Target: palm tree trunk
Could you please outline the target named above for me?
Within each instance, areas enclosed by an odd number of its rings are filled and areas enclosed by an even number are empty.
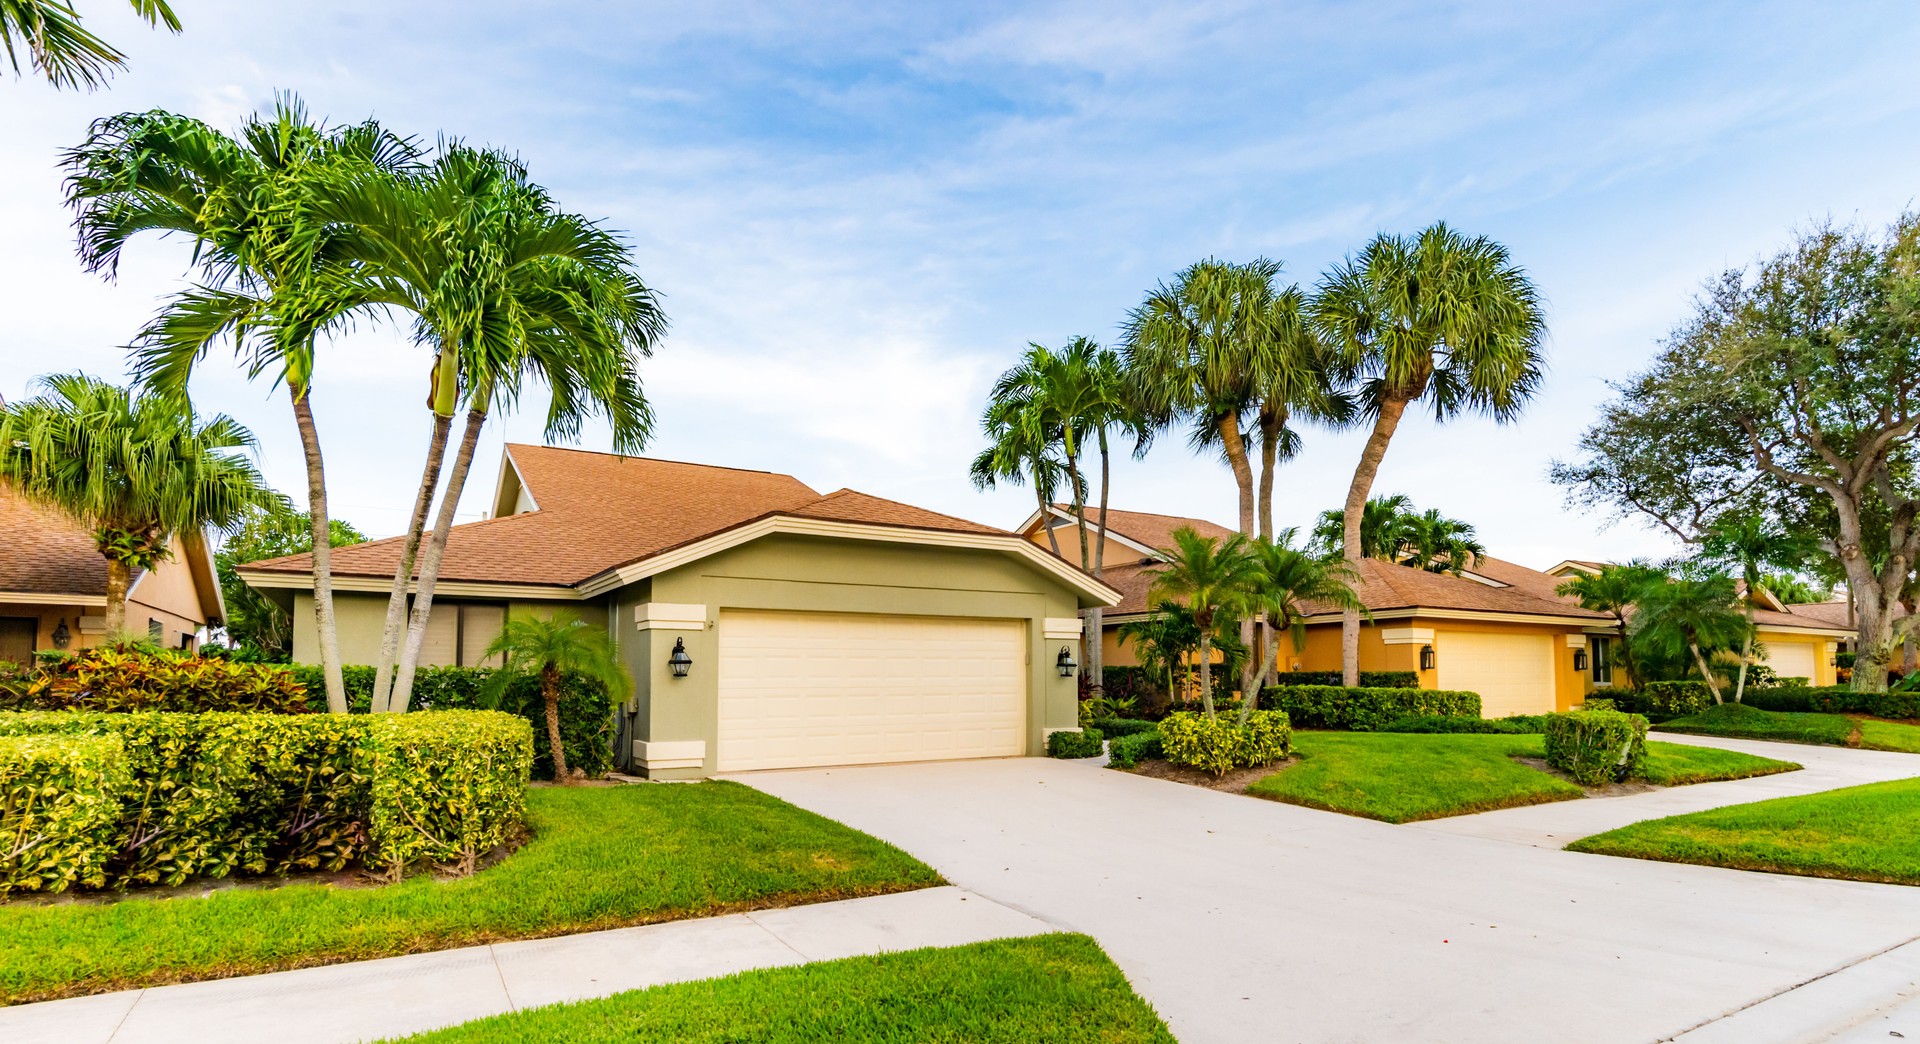
[[[339,653],[337,629],[332,595],[330,527],[323,458],[308,396],[289,382],[290,395],[307,468],[309,509],[313,539],[312,560],[317,638],[329,713],[346,714],[348,707]]]
[[[419,547],[441,471],[452,420],[451,416],[435,412],[428,453],[408,530],[390,594],[374,681],[371,711],[378,713],[389,710],[393,668],[407,624],[407,596]]]
[[[1070,487],[1072,508],[1078,534],[1080,553],[1079,565],[1083,572],[1089,570],[1091,565],[1088,534],[1085,515],[1085,492],[1078,474],[1077,451],[1070,426],[1063,433],[1063,446]]]
[[[1199,661],[1200,682],[1203,710],[1207,718],[1211,720],[1215,718],[1214,706],[1212,696],[1211,665],[1211,639],[1207,629],[1203,629],[1199,641]]]
[[[126,630],[126,609],[127,597],[130,586],[130,568],[124,560],[108,556],[107,563],[105,619],[106,633],[112,639],[120,639]]]
[[[1084,657],[1091,695],[1095,698],[1104,697],[1104,608],[1096,605],[1086,611],[1085,653]],[[1101,465],[1101,486],[1097,527],[1099,534],[1099,541],[1094,550],[1092,574],[1097,580],[1103,577],[1109,507],[1110,463],[1110,450],[1106,428],[1099,429],[1098,443]]]
[[[1352,567],[1359,570],[1361,558],[1360,527],[1365,506],[1385,453],[1410,400],[1386,397],[1380,404],[1379,413],[1354,474],[1344,509],[1343,556]],[[1354,609],[1342,613],[1342,662],[1343,684],[1350,687],[1359,685],[1359,641],[1360,613]]]
[[[408,633],[396,672],[390,706],[395,712],[404,712],[410,705],[411,686],[431,612],[434,588],[457,507],[486,416],[487,393],[476,392],[473,408],[468,412],[463,433],[441,502],[433,530],[422,557]]]
[[[1621,656],[1628,673],[1629,686],[1637,693],[1644,691],[1644,682],[1638,674],[1636,664],[1631,652],[1628,621],[1623,612],[1615,613],[1620,638]]]
[[[570,785],[575,782],[566,762],[560,727],[559,704],[560,674],[552,664],[542,666],[540,679],[545,715],[546,729],[550,747],[555,782]]]
[[[1753,633],[1755,613],[1751,600],[1753,596],[1753,588],[1749,586],[1746,614],[1748,628],[1743,644],[1741,660],[1737,673],[1736,686],[1733,702],[1737,704],[1743,702],[1744,688],[1748,673],[1754,640]]]
[[[1277,641],[1270,641],[1262,660],[1258,677],[1264,680],[1273,670],[1277,660]],[[1243,727],[1249,722],[1251,713],[1254,708],[1254,698],[1252,693],[1243,702],[1237,723]],[[1270,621],[1263,621],[1263,633],[1270,633],[1277,639],[1277,633],[1270,630]]]
[[[1262,539],[1271,541],[1274,535],[1273,514],[1273,498],[1276,476],[1279,441],[1288,417],[1288,411],[1284,407],[1263,415],[1261,423],[1261,467],[1257,499],[1259,534]],[[1259,627],[1259,649],[1262,653],[1274,648],[1276,654],[1265,658],[1266,665],[1254,679],[1256,689],[1271,683],[1273,663],[1277,658],[1276,636],[1269,620],[1261,620]]]
[[[1046,497],[1040,481],[1039,472],[1035,472],[1034,483],[1040,519],[1052,553],[1057,557],[1061,557],[1057,534],[1052,524],[1051,506]]]
[[[1241,534],[1252,538],[1256,529],[1255,483],[1238,415],[1228,412],[1219,418],[1218,427],[1226,455],[1237,486],[1239,515],[1238,527]],[[1253,650],[1255,643],[1254,622],[1250,617],[1240,621],[1240,637],[1243,648]],[[1243,666],[1240,682],[1243,699],[1250,684],[1250,677]]]
[[[1721,691],[1700,648],[1697,643],[1689,643],[1689,647],[1692,652],[1698,667],[1702,672],[1703,678],[1714,698],[1716,704],[1724,703]]]

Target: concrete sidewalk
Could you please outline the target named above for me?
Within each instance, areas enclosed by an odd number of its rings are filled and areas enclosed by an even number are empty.
[[[0,1008],[0,1040],[13,1044],[223,1044],[334,1044],[404,1035],[525,1008],[598,997],[659,984],[708,978],[749,970],[878,953],[1034,935],[1056,930],[1054,926],[960,888],[942,887],[898,894],[560,937],[469,948]]]
[[[1733,805],[1920,776],[1920,755],[1912,754],[1654,732],[1651,740],[1726,749],[1802,764],[1802,770],[1749,779],[1681,786],[1622,796],[1556,802],[1414,823],[1404,829],[1489,839],[1546,848],[1561,848],[1577,839],[1643,821]]]

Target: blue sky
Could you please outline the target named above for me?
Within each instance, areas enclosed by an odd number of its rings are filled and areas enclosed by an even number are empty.
[[[139,27],[119,0],[78,0],[91,25],[130,51],[134,64],[103,92],[56,92],[32,80],[0,81],[0,397],[21,397],[36,373],[77,368],[118,377],[122,345],[185,272],[185,244],[147,240],[111,286],[79,271],[59,198],[55,157],[99,114],[164,106],[228,127],[285,88],[338,121],[368,117],[430,140],[440,133],[514,149],[564,204],[625,231],[675,325],[644,372],[660,420],[654,455],[790,472],[822,491],[847,486],[1006,526],[1029,510],[1023,491],[977,494],[965,480],[984,389],[1026,342],[1115,337],[1120,320],[1153,284],[1200,257],[1275,257],[1304,284],[1380,230],[1411,231],[1439,218],[1505,242],[1550,304],[1549,381],[1521,423],[1408,423],[1389,452],[1378,486],[1476,523],[1493,553],[1528,563],[1666,551],[1658,535],[1567,511],[1544,470],[1575,441],[1612,380],[1644,361],[1705,277],[1776,247],[1812,220],[1886,222],[1914,200],[1920,167],[1920,13],[1904,3],[1323,4],[1275,3],[905,5],[337,3],[319,6],[177,0],[186,31],[176,38]],[[364,327],[328,347],[315,394],[338,514],[377,534],[401,528],[425,441],[425,356],[390,329]],[[1235,494],[1225,467],[1169,438],[1144,462],[1116,470],[1115,505],[1231,521]],[[233,412],[260,434],[266,472],[284,490],[305,488],[285,402],[220,360],[195,383],[201,409]],[[1278,515],[1300,525],[1343,496],[1361,436],[1307,431],[1303,455],[1281,475]],[[537,408],[490,428],[462,517],[480,516],[503,439],[538,441]]]

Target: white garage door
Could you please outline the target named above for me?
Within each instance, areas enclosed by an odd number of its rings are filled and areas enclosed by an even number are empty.
[[[1550,713],[1556,710],[1554,657],[1556,640],[1552,636],[1442,631],[1436,637],[1437,684],[1441,689],[1473,691],[1481,695],[1483,716],[1493,718],[1509,715]]]
[[[1777,643],[1766,643],[1766,657],[1763,662],[1782,678],[1801,677],[1811,681],[1816,675],[1816,646],[1807,643],[1782,641]]]
[[[721,771],[1019,755],[1025,753],[1027,710],[1026,625],[1021,621],[786,612],[722,611],[719,620],[719,722],[717,763]]]

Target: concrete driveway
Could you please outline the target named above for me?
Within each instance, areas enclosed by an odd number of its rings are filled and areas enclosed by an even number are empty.
[[[1099,940],[1185,1043],[1303,1041],[1640,1042],[1666,1039],[1747,1009],[1745,1041],[1803,1039],[1799,1030],[1769,1037],[1759,1004],[1810,982],[1862,982],[1870,958],[1920,937],[1920,889],[1789,877],[1577,854],[1490,837],[1376,823],[1060,761],[1018,759],[748,774],[736,779],[891,841],[935,866],[956,884]],[[1899,774],[1920,774],[1918,757]]]

